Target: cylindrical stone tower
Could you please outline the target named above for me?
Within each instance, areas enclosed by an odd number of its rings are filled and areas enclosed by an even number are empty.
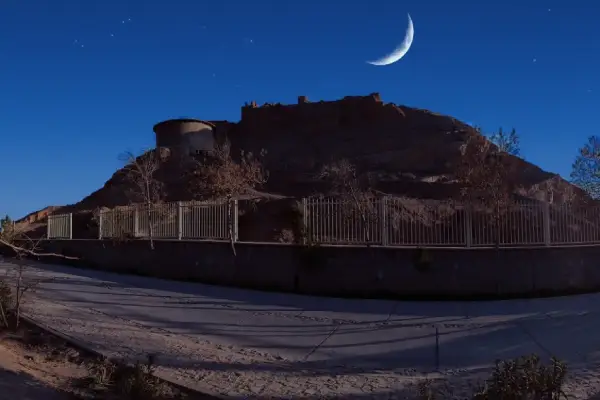
[[[213,150],[215,145],[214,130],[214,125],[209,122],[195,119],[172,119],[158,123],[153,127],[156,137],[156,148],[160,151],[166,148],[171,154],[183,157]]]

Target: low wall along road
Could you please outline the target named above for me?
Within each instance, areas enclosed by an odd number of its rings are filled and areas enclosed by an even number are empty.
[[[140,274],[168,279],[185,280],[258,289],[276,290],[328,296],[458,298],[530,296],[565,294],[600,290],[600,247],[565,247],[514,249],[449,249],[437,248],[424,250],[403,248],[321,247],[311,250],[301,246],[252,243],[237,243],[235,257],[228,242],[155,241],[155,251],[151,250],[148,241],[55,240],[43,242],[43,250],[79,257],[77,265],[116,272]]]

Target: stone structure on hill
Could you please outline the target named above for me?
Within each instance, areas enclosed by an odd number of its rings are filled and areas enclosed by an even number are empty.
[[[181,157],[200,154],[212,150],[215,144],[214,127],[212,123],[195,119],[173,119],[158,123],[153,128],[156,138],[156,148],[163,153],[176,154]]]
[[[258,154],[262,148],[267,150],[266,166],[271,174],[272,186],[278,191],[286,192],[294,189],[285,187],[292,183],[311,186],[311,178],[317,169],[334,159],[347,158],[361,169],[373,172],[383,181],[406,181],[406,176],[415,176],[419,179],[436,175],[443,175],[451,170],[451,164],[468,135],[477,134],[473,128],[455,119],[426,111],[383,102],[378,92],[367,96],[348,96],[336,101],[310,102],[306,96],[299,96],[297,104],[284,105],[268,103],[260,106],[253,101],[242,106],[240,122],[216,121],[208,122],[188,119],[170,120],[158,123],[154,128],[158,148],[187,155],[210,149],[216,142],[229,141],[234,156],[242,150]]]
[[[383,102],[378,92],[367,96],[349,96],[337,101],[309,102],[306,97],[300,96],[296,105],[266,104],[260,107],[253,103],[242,108],[241,121],[230,128],[227,134],[233,148],[256,152],[263,146],[268,152],[268,167],[273,177],[298,180],[311,176],[315,170],[334,159],[347,158],[361,169],[394,175],[399,172],[410,172],[416,174],[441,174],[449,171],[448,163],[468,136],[476,133],[471,127],[452,118],[424,111]]]

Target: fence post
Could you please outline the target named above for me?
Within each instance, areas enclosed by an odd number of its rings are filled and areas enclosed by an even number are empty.
[[[98,239],[101,240],[102,240],[103,236],[102,238],[103,219],[103,211],[101,208],[99,211],[99,219],[98,224],[99,230]]]
[[[379,213],[380,232],[381,238],[381,246],[388,246],[388,233],[387,208],[387,196],[383,196],[380,200],[379,205],[380,206]]]
[[[133,231],[134,237],[137,238],[139,237],[139,207],[136,205],[134,205],[134,212]]]
[[[469,248],[472,247],[472,212],[471,207],[467,205],[463,207],[464,213],[464,228],[465,242],[465,246]]]
[[[307,245],[308,237],[309,233],[308,224],[308,205],[307,198],[303,197],[302,200],[302,210],[303,224],[302,228],[304,232],[303,239],[302,237],[303,245]]]
[[[238,200],[236,199],[234,200],[233,201],[233,227],[234,233],[233,231],[234,241],[238,242],[237,241],[239,240],[238,223],[238,214],[239,216],[238,209]]]
[[[52,215],[48,215],[47,230],[47,238],[49,239],[51,238],[51,234],[52,230],[51,227],[52,219]]]
[[[71,213],[67,214],[70,216],[68,217],[69,223],[69,240],[72,240],[73,238],[73,223],[72,225],[73,219],[73,214]]]
[[[543,217],[543,233],[544,243],[546,246],[550,246],[551,244],[550,225],[550,212],[549,203],[545,201],[545,202],[542,203]]]
[[[177,236],[178,240],[181,240],[183,235],[183,205],[181,201],[177,201],[177,219],[178,223],[177,228]]]

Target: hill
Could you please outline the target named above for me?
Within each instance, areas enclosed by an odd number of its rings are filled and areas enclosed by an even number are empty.
[[[385,193],[421,199],[443,200],[454,196],[458,189],[453,176],[454,167],[460,156],[460,148],[470,137],[481,134],[473,127],[450,116],[445,116],[426,110],[383,102],[378,93],[365,96],[351,96],[335,101],[321,101],[312,103],[304,96],[299,97],[297,105],[267,104],[260,106],[253,102],[242,106],[240,122],[216,121],[202,122],[211,129],[216,142],[229,140],[234,155],[242,150],[258,154],[262,148],[267,150],[265,165],[270,173],[269,182],[258,197],[294,198],[311,195],[324,189],[312,176],[323,165],[339,158],[349,159],[359,170],[377,177],[377,189]],[[540,200],[552,198],[553,202],[560,202],[576,189],[557,175],[546,171],[518,157],[511,156],[509,161],[515,164],[520,195]],[[51,210],[57,213],[82,211],[127,204],[126,185],[120,169],[101,188],[75,204]],[[190,198],[182,173],[180,160],[168,156],[159,171],[160,179],[165,182],[170,200],[185,200]],[[43,217],[43,211],[31,214]],[[167,122],[177,124],[177,120]]]

